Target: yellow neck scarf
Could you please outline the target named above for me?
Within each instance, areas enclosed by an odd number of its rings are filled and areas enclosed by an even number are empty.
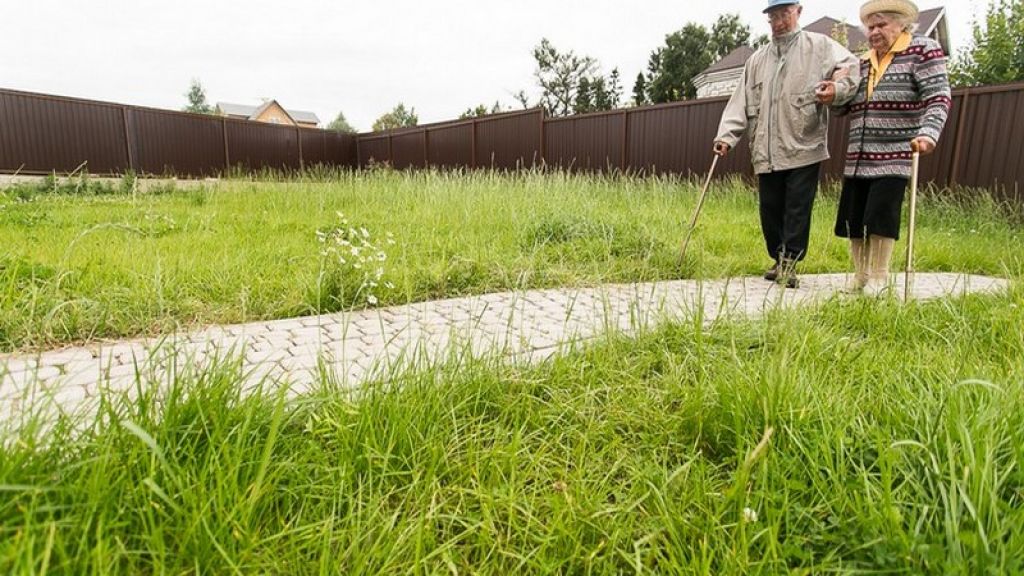
[[[912,41],[912,35],[908,32],[904,31],[896,40],[885,55],[880,60],[874,49],[869,50],[865,57],[870,60],[871,68],[868,79],[867,90],[867,99],[870,100],[875,88],[880,81],[885,72],[892,61],[895,53],[901,52],[907,49]]]

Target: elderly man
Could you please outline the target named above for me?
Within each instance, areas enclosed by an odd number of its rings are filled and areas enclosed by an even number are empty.
[[[835,228],[835,235],[848,239],[855,273],[847,287],[847,292],[878,296],[889,290],[889,266],[895,242],[899,237],[902,203],[911,172],[912,147],[916,147],[922,155],[932,153],[938,141],[951,108],[951,93],[946,67],[946,57],[940,45],[930,38],[913,35],[919,14],[917,6],[909,0],[870,0],[861,7],[860,17],[871,47],[861,60],[861,82],[853,99],[843,111],[850,113],[850,130],[843,185]]]
[[[765,279],[782,283],[791,288],[798,287],[795,266],[807,253],[812,208],[817,190],[821,162],[829,158],[827,147],[827,105],[844,105],[855,95],[858,78],[858,61],[848,50],[827,36],[800,29],[798,22],[802,9],[798,0],[770,0],[766,12],[772,29],[772,41],[755,52],[746,63],[742,77],[723,114],[714,146],[714,153],[724,157],[745,133],[749,135],[753,167],[758,176],[761,225],[767,251],[775,263],[764,275]]]

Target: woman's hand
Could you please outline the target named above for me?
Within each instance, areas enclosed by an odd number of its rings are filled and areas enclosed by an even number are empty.
[[[911,141],[911,146],[912,150],[916,150],[923,156],[929,155],[935,150],[936,144],[932,139],[924,136],[920,136]]]

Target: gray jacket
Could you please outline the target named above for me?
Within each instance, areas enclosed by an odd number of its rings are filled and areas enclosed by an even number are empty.
[[[800,30],[775,39],[755,52],[746,63],[740,81],[724,111],[716,140],[734,147],[744,134],[749,134],[752,160],[755,173],[759,174],[802,167],[828,159],[827,140],[828,109],[816,101],[815,88],[819,81],[831,79],[837,71],[835,106],[845,105],[855,94],[859,79],[858,59],[834,40],[822,34]]]

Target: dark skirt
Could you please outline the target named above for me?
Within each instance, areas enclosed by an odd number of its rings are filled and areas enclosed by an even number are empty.
[[[847,238],[867,238],[870,234],[895,239],[899,238],[902,205],[908,183],[908,179],[897,177],[880,177],[876,178],[844,178],[835,227],[835,236]]]

